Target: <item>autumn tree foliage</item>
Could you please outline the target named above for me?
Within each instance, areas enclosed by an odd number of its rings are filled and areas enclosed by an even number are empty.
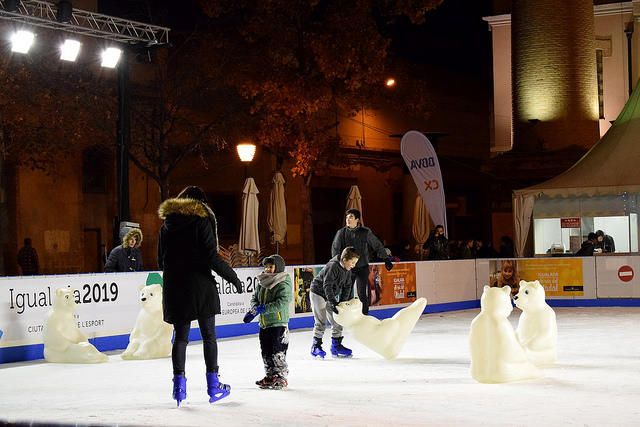
[[[413,23],[421,23],[428,11],[438,6],[443,0],[412,1],[372,0],[200,0],[201,7],[214,20],[208,42],[210,55],[233,59],[226,64],[225,80],[236,88],[251,104],[251,112],[258,121],[258,130],[255,135],[258,142],[281,156],[292,160],[292,173],[306,181],[300,203],[303,210],[304,262],[314,262],[309,186],[313,173],[330,163],[340,161],[340,137],[337,130],[341,113],[354,115],[360,108],[374,106],[383,100],[382,86],[387,73],[393,69],[391,62],[389,28],[398,16],[409,17]]]
[[[151,71],[151,76],[137,84],[133,90],[131,106],[131,144],[129,155],[134,164],[158,184],[162,201],[169,196],[172,173],[187,156],[197,156],[204,168],[208,167],[207,159],[212,154],[227,147],[230,136],[243,126],[238,125],[248,110],[248,102],[239,95],[236,89],[221,82],[220,76],[221,68],[214,62],[207,60],[206,47],[199,43],[199,37],[188,33],[178,35],[173,47],[158,53]]]

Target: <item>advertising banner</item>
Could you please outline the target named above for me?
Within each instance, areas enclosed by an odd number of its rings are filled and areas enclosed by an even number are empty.
[[[433,221],[434,225],[443,225],[446,234],[448,237],[445,197],[441,171],[436,153],[432,145],[426,136],[420,132],[414,131],[409,131],[403,137],[401,143],[401,154],[421,195]]]
[[[370,306],[389,305],[414,302],[416,299],[416,264],[412,262],[406,263],[395,263],[392,271],[387,271],[383,265],[369,265]]]
[[[297,267],[293,269],[294,285],[293,294],[294,298],[294,313],[311,313],[312,311],[310,301],[310,292],[311,282],[320,271],[322,267],[305,266],[303,267]]]
[[[129,334],[133,328],[140,308],[139,297],[139,288],[146,285],[149,276],[160,274],[157,272],[141,272],[137,273],[118,273],[50,276],[34,276],[22,278],[0,279],[0,348],[42,343],[44,327],[47,315],[52,307],[56,288],[73,288],[77,306],[75,314],[80,330],[90,339],[100,337]],[[244,282],[245,292],[237,295],[231,284],[216,275],[221,303],[221,314],[216,319],[217,324],[241,323],[244,315],[250,307],[250,300],[257,284],[257,275],[262,272],[262,268],[237,269],[239,277]],[[196,321],[191,327],[197,327]]]
[[[517,283],[521,280],[530,281],[538,280],[544,286],[546,297],[559,296],[584,296],[583,266],[581,258],[542,258],[540,259],[511,259],[493,260],[489,262],[490,270],[489,285],[494,286],[501,284]]]

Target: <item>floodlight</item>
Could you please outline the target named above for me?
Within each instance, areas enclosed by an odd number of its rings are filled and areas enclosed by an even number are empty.
[[[76,60],[80,49],[81,44],[79,41],[71,39],[67,39],[61,47],[61,55],[59,59],[72,62]]]
[[[121,49],[113,47],[109,47],[103,51],[102,56],[102,61],[101,66],[109,68],[115,68],[118,63],[122,53]]]
[[[11,36],[11,40],[12,46],[11,50],[14,52],[27,54],[29,50],[33,43],[35,37],[34,33],[29,31],[23,30],[19,30]]]

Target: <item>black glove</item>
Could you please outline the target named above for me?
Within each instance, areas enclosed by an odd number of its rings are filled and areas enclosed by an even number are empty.
[[[337,302],[327,301],[327,309],[336,314],[338,314],[339,313],[337,307],[336,308]]]
[[[256,317],[258,313],[255,306],[254,306],[246,313],[243,319],[244,324],[245,323],[249,323]]]
[[[238,279],[233,283],[233,285],[237,293],[240,294],[243,292],[243,282]]]
[[[388,257],[384,262],[386,270],[389,271],[391,271],[393,268],[393,264],[392,262]]]

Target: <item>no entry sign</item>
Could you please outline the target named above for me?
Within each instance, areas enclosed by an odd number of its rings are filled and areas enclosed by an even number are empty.
[[[632,268],[628,265],[622,265],[618,270],[618,277],[621,281],[626,282],[628,282],[632,280],[634,276],[634,272]]]

